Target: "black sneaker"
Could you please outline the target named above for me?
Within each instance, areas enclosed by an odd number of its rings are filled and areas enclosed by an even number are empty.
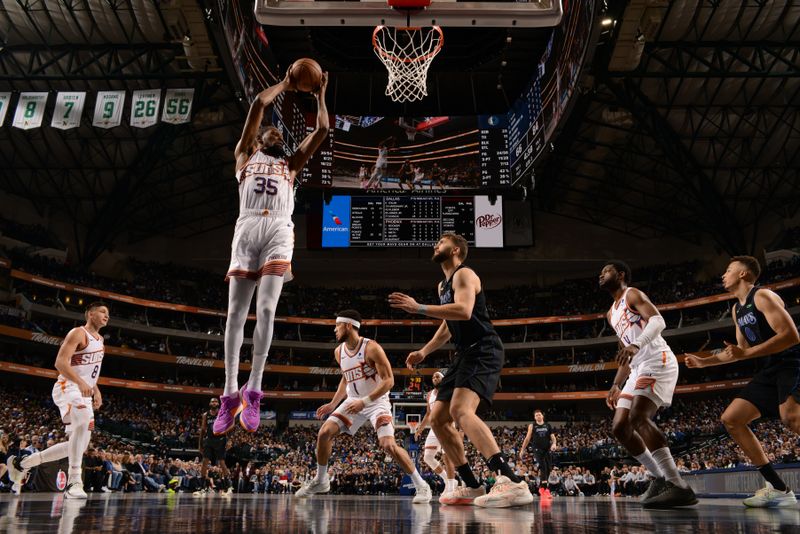
[[[698,503],[697,499],[694,492],[690,487],[682,488],[666,480],[664,490],[660,493],[641,503],[646,508],[669,508],[694,505]]]
[[[664,477],[657,477],[652,479],[647,489],[640,497],[639,502],[643,504],[650,499],[658,495],[666,489],[666,481]]]

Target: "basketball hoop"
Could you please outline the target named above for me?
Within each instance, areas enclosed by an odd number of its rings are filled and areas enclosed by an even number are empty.
[[[395,27],[380,25],[375,28],[372,41],[375,53],[388,70],[388,81],[385,93],[395,102],[415,102],[427,96],[427,74],[432,61],[441,50],[444,39],[440,26],[422,27]]]
[[[408,424],[411,435],[413,436],[416,434],[416,430],[418,426],[419,422],[420,421],[408,421]]]

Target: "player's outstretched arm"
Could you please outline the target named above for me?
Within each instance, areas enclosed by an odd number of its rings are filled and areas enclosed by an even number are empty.
[[[422,305],[418,303],[411,297],[402,293],[397,292],[389,294],[389,301],[392,308],[400,309],[410,313],[415,313],[443,320],[469,320],[472,314],[477,294],[480,287],[480,279],[471,269],[462,269],[457,271],[453,279],[454,295],[454,303],[439,305]]]
[[[280,82],[265,89],[259,93],[251,105],[245,123],[240,140],[237,144],[235,151],[236,164],[237,170],[251,156],[254,150],[257,134],[263,120],[264,112],[272,103],[279,93],[288,90],[294,90],[289,77],[289,70],[286,77]]]
[[[321,84],[319,89],[315,94],[317,101],[318,108],[317,117],[317,122],[315,130],[304,139],[289,159],[289,170],[295,177],[319,147],[327,136],[330,128],[328,112],[325,101],[325,97],[328,80],[328,74],[326,71],[322,76]]]
[[[434,335],[428,343],[419,350],[409,353],[406,362],[407,368],[414,369],[414,366],[422,362],[430,353],[434,352],[450,340],[451,335],[445,321],[442,322]]]

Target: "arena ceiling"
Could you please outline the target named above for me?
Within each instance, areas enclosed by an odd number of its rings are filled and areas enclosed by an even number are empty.
[[[781,220],[797,215],[800,199],[800,2],[796,1],[632,0],[625,5],[611,5],[606,17],[617,22],[598,46],[590,74],[550,158],[536,178],[541,209],[612,228],[637,237],[678,236],[694,242],[710,235],[719,248],[728,253],[757,252],[757,244],[777,240]]]
[[[694,241],[710,235],[725,252],[751,251],[770,220],[794,215],[800,205],[798,93],[800,89],[800,7],[797,2],[689,0],[610,0],[604,16],[617,22],[604,29],[573,108],[536,179],[538,209],[608,227],[640,238],[673,235]],[[217,3],[210,0],[9,0],[0,5],[0,90],[96,90],[194,87],[194,119],[192,124],[135,129],[126,124],[109,130],[95,129],[85,117],[82,127],[64,132],[47,127],[24,131],[6,125],[0,129],[0,190],[29,198],[41,213],[65,212],[72,222],[79,260],[88,264],[123,234],[133,241],[162,233],[187,239],[235,221],[238,194],[230,182],[233,154],[246,111],[215,13]],[[470,83],[495,95],[490,101],[507,106],[531,74],[524,58],[540,55],[543,32],[518,29],[509,42],[507,32],[483,29],[480,48],[469,47],[469,37],[455,38],[461,49],[441,58],[453,78],[437,81],[439,87],[460,79],[467,54],[481,70]],[[282,28],[270,34],[280,64],[302,55],[320,55],[323,64],[342,85],[331,98],[340,109],[362,106],[380,101],[346,88],[380,85],[364,63],[372,52],[368,47],[350,63],[346,35],[332,31]],[[489,99],[472,92],[442,91],[429,100],[435,111],[472,113]],[[506,61],[503,97],[498,99],[496,86],[501,61]]]

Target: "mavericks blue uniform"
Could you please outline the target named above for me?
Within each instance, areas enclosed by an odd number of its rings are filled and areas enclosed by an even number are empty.
[[[477,294],[470,319],[464,321],[446,320],[452,341],[456,347],[456,353],[453,361],[438,388],[437,400],[449,402],[455,388],[460,387],[472,390],[483,400],[490,404],[498,384],[500,375],[504,362],[504,351],[502,343],[489,318],[484,292],[482,290]],[[440,305],[454,303],[453,278],[458,270],[468,267],[460,265],[449,279],[443,282],[440,289]]]
[[[800,345],[796,345],[780,353],[755,359],[763,365],[750,382],[736,396],[756,405],[762,416],[779,416],[779,408],[791,395],[800,404]],[[757,309],[755,302],[755,294],[760,288],[754,286],[748,295],[744,305],[736,303],[735,312],[737,327],[751,346],[762,344],[776,335],[762,312]]]

